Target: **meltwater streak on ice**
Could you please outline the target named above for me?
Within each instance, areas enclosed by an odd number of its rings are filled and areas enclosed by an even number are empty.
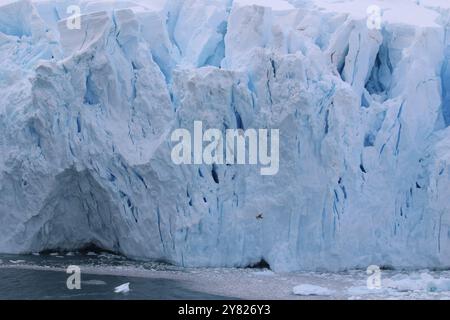
[[[402,267],[450,267],[450,132],[447,119],[448,103],[442,103],[449,86],[445,52],[450,43],[447,34],[449,16],[448,1],[374,1],[384,9],[382,30],[368,30],[363,7],[335,1],[289,1],[295,8],[280,0],[275,8],[252,5],[269,1],[176,0],[123,2],[79,1],[83,16],[80,30],[68,30],[66,22],[68,1],[12,1],[0,8],[0,252],[19,253],[61,248],[71,250],[91,244],[131,257],[161,260],[184,266],[215,266],[242,267],[265,261],[275,270],[338,270],[375,265]],[[252,166],[174,166],[170,159],[170,132],[177,128],[190,128],[195,120],[206,122],[210,128],[263,128],[280,130],[280,171],[275,177],[262,177]],[[416,11],[422,19],[419,23],[405,15]]]

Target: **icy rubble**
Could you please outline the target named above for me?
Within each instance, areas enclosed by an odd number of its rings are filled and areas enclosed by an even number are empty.
[[[19,1],[0,1],[0,253],[22,253],[53,249],[73,250],[90,244],[135,258],[162,260],[184,266],[249,266],[265,260],[275,271],[360,268],[373,264],[400,267],[450,267],[450,105],[449,38],[450,5],[439,0],[376,2],[386,8],[382,30],[368,30],[362,7],[334,1],[249,1],[164,0],[154,1],[81,1],[81,31],[67,28],[67,7],[78,1]],[[191,128],[197,119],[212,128],[280,128],[280,172],[274,177],[260,177],[258,168],[250,166],[175,166],[170,159],[170,133],[176,128]],[[389,13],[393,11],[417,12],[419,21]]]

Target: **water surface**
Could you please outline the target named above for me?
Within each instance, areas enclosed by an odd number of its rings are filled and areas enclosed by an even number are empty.
[[[227,297],[218,296],[189,289],[189,283],[175,280],[111,275],[103,274],[89,274],[81,272],[81,290],[69,290],[66,283],[70,274],[60,270],[52,270],[57,268],[65,270],[69,265],[86,265],[93,266],[99,269],[110,266],[138,266],[144,268],[171,268],[171,266],[160,264],[131,261],[119,256],[113,256],[108,254],[91,256],[77,254],[72,256],[62,255],[21,256],[9,255],[1,255],[0,282],[0,299],[4,300],[15,299],[58,299],[97,299],[117,300],[132,299],[183,299],[196,300],[227,299]],[[130,293],[115,293],[114,288],[128,282],[130,283]],[[47,270],[38,269],[43,267],[49,268]]]

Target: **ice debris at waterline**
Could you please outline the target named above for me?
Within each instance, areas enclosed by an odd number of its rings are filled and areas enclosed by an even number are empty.
[[[293,294],[297,295],[308,296],[329,296],[333,294],[333,291],[327,288],[315,285],[309,284],[304,284],[296,286],[293,289]]]
[[[448,31],[449,1],[326,1],[189,0],[181,1],[0,1],[0,253],[28,253],[49,250],[76,250],[89,244],[134,258],[154,259],[184,266],[249,266],[265,260],[274,271],[341,269],[376,265],[399,267],[450,267],[450,39]],[[280,169],[276,176],[261,176],[256,166],[199,165],[177,166],[170,159],[170,133],[177,128],[192,128],[194,120],[203,121],[205,128],[263,128],[280,130]],[[368,5],[379,5],[383,10],[381,29],[368,29],[366,11]],[[81,30],[69,29],[67,7],[78,4],[81,9]]]

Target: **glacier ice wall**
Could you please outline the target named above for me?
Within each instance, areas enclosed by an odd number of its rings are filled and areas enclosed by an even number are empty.
[[[52,249],[77,249],[89,243],[131,257],[166,261],[185,266],[248,266],[265,259],[274,270],[337,270],[378,264],[399,267],[450,267],[450,39],[448,35],[450,7],[437,1],[400,1],[403,7],[423,13],[431,21],[416,24],[409,21],[384,21],[382,30],[368,30],[365,17],[334,7],[322,10],[327,1],[277,1],[283,6],[257,5],[258,0],[112,1],[16,1],[0,3],[0,252],[21,253]],[[195,120],[202,120],[210,128],[280,128],[280,172],[274,176],[261,176],[256,166],[175,166],[170,159],[170,133],[177,128],[192,128]],[[67,28],[67,7],[77,2],[81,9],[81,31]]]

